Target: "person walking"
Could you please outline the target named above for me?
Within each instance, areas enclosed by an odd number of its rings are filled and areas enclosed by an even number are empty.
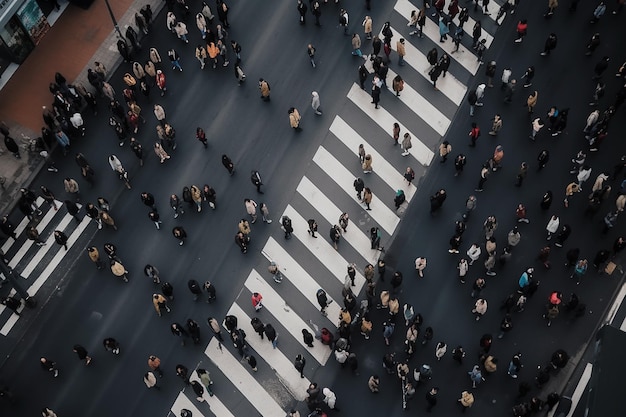
[[[250,178],[252,183],[256,188],[258,193],[260,194],[264,194],[263,190],[262,192],[261,189],[262,184],[263,185],[259,172],[255,170],[251,170],[251,176]]]
[[[316,115],[322,115],[322,113],[320,109],[320,104],[321,106],[319,95],[316,91],[314,91],[310,94],[312,95],[311,101],[311,105]]]
[[[172,229],[172,233],[175,238],[179,240],[179,244],[180,246],[184,245],[185,239],[187,238],[187,234],[185,230],[182,226],[177,226]]]
[[[54,238],[57,244],[58,244],[63,247],[67,252],[68,248],[67,244],[69,239],[67,235],[62,231],[58,230],[54,230]]]
[[[81,345],[76,343],[73,347],[73,352],[77,354],[79,360],[84,361],[86,366],[90,364],[92,360],[92,358],[88,355],[88,351]]]
[[[53,361],[45,357],[41,357],[40,360],[40,364],[43,370],[47,372],[50,372],[55,378],[59,376],[59,371],[57,367],[56,366],[56,362]]]
[[[306,365],[306,361],[304,357],[300,354],[298,354],[295,359],[294,364],[294,366],[299,373],[301,378],[304,378],[304,369]]]
[[[295,131],[299,132],[303,129],[300,127],[300,123],[301,117],[297,109],[291,106],[288,110],[289,119],[290,125]]]
[[[168,313],[172,311],[171,310],[170,308],[167,304],[167,300],[163,295],[154,293],[152,297],[152,301],[155,309],[159,317],[161,317],[162,313],[162,309],[165,309]]]

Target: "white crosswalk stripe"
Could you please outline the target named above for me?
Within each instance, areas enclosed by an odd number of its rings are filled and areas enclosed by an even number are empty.
[[[393,138],[392,131],[393,123],[397,121],[391,114],[384,109],[381,104],[377,110],[370,102],[371,96],[361,89],[357,84],[354,83],[347,96],[351,101],[355,104]],[[413,147],[409,153],[418,160],[423,166],[428,166],[434,157],[434,152],[424,145],[416,134],[411,132],[407,127],[399,123],[401,131],[410,133],[415,140],[412,140]]]
[[[408,21],[413,10],[419,11],[419,8],[408,0],[397,0],[393,8],[404,17]],[[466,33],[472,38],[472,32],[476,21],[470,16],[463,28],[464,32]],[[489,48],[495,38],[483,28],[481,38],[486,40],[485,46]],[[459,14],[457,14],[453,20],[453,23],[458,26],[459,22],[458,18]],[[495,20],[498,8],[495,14],[488,16]],[[438,26],[434,23],[436,30],[436,36],[438,36]],[[448,36],[449,38],[454,29],[452,27]],[[447,8],[443,10],[447,13]],[[428,35],[425,30],[424,34]]]
[[[211,340],[205,353],[236,389],[260,415],[276,415],[287,412],[286,403],[279,398],[275,388],[279,386],[294,399],[302,401],[309,378],[301,378],[293,363],[295,351],[307,358],[306,377],[308,369],[326,365],[333,352],[317,340],[309,348],[303,341],[301,330],[307,329],[318,337],[320,329],[324,327],[334,332],[337,328],[348,264],[355,262],[357,272],[353,292],[361,296],[366,283],[362,272],[367,264],[375,265],[381,255],[380,251],[371,249],[369,230],[371,226],[378,226],[385,237],[393,235],[400,221],[400,216],[393,208],[392,197],[397,190],[403,190],[407,201],[413,201],[417,187],[403,179],[406,165],[424,169],[432,163],[438,141],[447,133],[453,114],[463,101],[468,88],[455,76],[460,74],[464,79],[477,72],[478,66],[475,55],[467,49],[454,58],[460,65],[452,65],[446,77],[437,80],[441,93],[424,92],[422,76],[428,80],[429,65],[421,51],[409,43],[415,38],[408,37],[406,44],[406,66],[388,72],[388,81],[400,74],[405,82],[400,97],[391,98],[394,92],[385,89],[378,110],[371,102],[371,95],[356,84],[352,85],[346,96],[346,106],[332,118],[324,140],[312,156],[313,165],[305,171],[296,187],[296,192],[281,214],[290,218],[294,229],[290,239],[285,239],[280,229],[263,244],[261,252],[267,259],[275,261],[284,277],[282,283],[275,283],[268,271],[262,266],[251,270],[240,293],[227,312],[237,317],[239,325],[246,333],[250,352],[257,360],[260,372],[270,370],[270,378],[265,373],[258,381],[248,365],[241,363],[235,349],[226,342],[221,353],[217,340]],[[279,335],[276,350],[268,341],[260,339],[249,322],[256,313],[264,323],[276,324]],[[337,224],[342,212],[347,212],[351,220],[335,251],[328,235],[330,226]],[[400,147],[393,145],[393,123],[399,123],[402,135],[406,132],[412,136],[410,155],[402,159]],[[359,176],[373,192],[371,211],[367,211],[358,198],[352,182]],[[357,152],[360,144],[372,156],[373,173],[363,173]],[[320,314],[316,293],[322,287],[333,302],[326,308],[327,318]],[[408,0],[397,0],[394,10],[407,18],[413,6]],[[429,21],[424,35],[439,45],[439,37],[435,22]],[[264,308],[257,312],[252,308],[250,296],[254,291],[262,294]],[[307,220],[312,218],[318,222],[317,239],[308,234]],[[222,398],[220,404],[232,411],[230,403],[237,400]],[[217,416],[232,416],[211,407],[211,411]],[[213,397],[204,396],[208,403],[218,400],[219,392]],[[372,63],[367,59],[364,66],[372,73]],[[185,392],[192,402],[194,394]],[[487,34],[488,44],[494,39]],[[450,51],[449,44],[442,49]]]
[[[91,222],[90,218],[86,216],[78,223],[72,216],[64,210],[62,202],[55,201],[60,210],[55,210],[39,196],[35,203],[39,209],[46,212],[38,216],[38,220],[32,221],[25,216],[20,221],[14,230],[18,240],[9,237],[2,246],[2,250],[8,262],[8,266],[13,269],[16,276],[22,281],[22,285],[31,297],[35,296],[61,263]],[[7,336],[22,316],[15,314],[0,303],[0,335]],[[31,225],[35,227],[46,244],[42,246],[35,245],[34,241],[26,238],[28,229]],[[53,230],[61,230],[68,236],[67,251],[55,242]],[[18,293],[12,288],[7,296],[14,297]],[[20,314],[25,309],[23,304],[18,310]],[[83,207],[78,203],[79,208]]]
[[[218,340],[213,338],[210,342],[205,350],[205,354],[211,361],[231,382],[253,406],[262,416],[283,416],[285,411],[257,380],[250,374],[249,367],[245,368],[241,362],[226,349],[220,349]],[[216,395],[210,398],[218,397]],[[195,394],[191,393],[192,397]]]

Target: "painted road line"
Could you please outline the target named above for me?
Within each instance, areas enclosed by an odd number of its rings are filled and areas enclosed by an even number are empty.
[[[367,180],[367,175],[373,174],[360,174],[354,175],[347,169],[328,151],[322,146],[320,146],[314,156],[312,160],[338,184],[347,194],[356,199],[356,193],[352,185],[355,177],[363,177]],[[376,210],[369,211],[368,215],[373,218],[376,223],[389,234],[392,235],[400,220],[396,213],[384,205],[380,205]],[[373,160],[373,169],[376,173],[376,160]],[[378,196],[373,192],[373,201],[377,200]]]
[[[263,296],[263,303],[264,307],[283,327],[289,331],[293,338],[297,340],[303,348],[309,352],[321,365],[325,364],[331,352],[329,348],[319,343],[314,344],[314,348],[308,348],[304,343],[302,336],[301,330],[310,328],[298,314],[294,312],[291,306],[287,304],[284,300],[265,279],[254,270],[252,270],[244,284],[251,293],[258,292]],[[278,342],[280,345],[280,335]]]
[[[171,412],[177,417],[181,415],[181,410],[186,409],[192,412],[192,416],[206,417],[212,414],[203,414],[196,406],[197,401],[195,403],[186,396],[182,390],[178,395],[175,401],[171,407]],[[211,406],[211,410],[216,417],[235,417],[229,412],[226,414],[217,414],[215,408],[214,410]],[[195,395],[192,390],[188,388],[189,392],[195,397]]]
[[[587,386],[592,374],[593,365],[591,363],[587,363],[584,370],[582,375],[571,397],[572,402],[572,406],[569,412],[566,417],[571,417],[576,410],[576,408]]]
[[[238,319],[238,325],[247,335],[246,340],[249,346],[273,369],[296,400],[303,401],[310,382],[307,378],[301,378],[300,373],[296,370],[292,361],[285,356],[279,349],[274,349],[271,342],[266,339],[262,340],[254,330],[251,324],[251,319],[236,303],[232,305],[227,314],[236,316]]]
[[[368,116],[374,121],[386,132],[389,137],[393,137],[392,132],[393,123],[398,122],[402,132],[408,132],[411,134],[413,147],[409,153],[421,164],[428,167],[434,157],[434,152],[427,147],[414,133],[410,132],[408,128],[402,124],[386,110],[381,105],[377,110],[371,103],[371,95],[364,91],[355,82],[348,93],[347,97],[363,111]],[[376,171],[377,160],[374,159],[373,166]]]
[[[626,296],[626,282],[621,287],[619,292],[611,306],[607,314],[605,319],[605,323],[612,323],[620,307]]]
[[[362,143],[375,162],[376,175],[382,179],[394,192],[398,189],[404,189],[406,198],[409,202],[416,191],[415,185],[406,183],[402,173],[387,161],[387,159],[378,153],[373,145],[369,143],[357,133],[353,128],[337,115],[328,130],[332,133],[351,150],[357,149]],[[425,151],[434,154],[423,143],[412,137],[411,141],[413,146],[411,150],[415,150],[419,154]],[[399,146],[395,146],[394,151],[400,152]],[[385,142],[393,148],[392,141]]]
[[[294,285],[309,302],[319,308],[316,296],[317,291],[321,286],[308,273],[300,264],[296,262],[282,246],[270,236],[264,247],[263,251],[280,265],[281,269],[284,273],[285,278],[292,281]],[[338,317],[341,309],[339,303],[333,302],[325,309],[329,317]],[[362,287],[361,281],[355,279],[356,288],[354,293],[359,294]],[[334,321],[328,321],[325,327],[337,326]]]
[[[50,233],[46,241],[46,245],[41,247],[22,271],[21,276],[26,279],[28,279],[30,275],[52,247],[65,251],[60,245],[56,244],[54,237],[54,233]],[[72,215],[65,214],[61,221],[54,229],[64,231],[73,219]]]
[[[14,268],[20,262],[34,243],[34,240],[27,239],[24,243],[12,258],[9,263],[10,268]],[[50,222],[56,215],[59,211],[51,208],[44,216],[36,227],[37,231],[41,234]]]
[[[205,354],[220,370],[232,383],[262,416],[285,416],[285,411],[254,377],[249,372],[228,350],[219,348],[219,342],[216,338],[212,338],[205,350]]]
[[[330,199],[309,180],[304,176],[296,189],[307,201],[309,201],[322,217],[332,224],[337,224],[342,211],[333,204]],[[342,239],[351,245],[358,253],[363,254],[373,251],[377,253],[377,249],[371,249],[371,242],[369,236],[367,236],[354,224],[348,226],[348,232],[342,234]]]
[[[349,262],[336,250],[334,249],[329,240],[325,239],[324,237],[311,240],[304,228],[296,228],[293,235],[305,244],[307,248],[326,268],[336,279],[343,286],[345,282],[345,278],[347,274],[347,266],[351,261],[359,265],[363,262],[353,259]],[[295,224],[302,221],[306,225],[306,220],[298,214],[292,206],[288,205],[284,213],[291,218]],[[378,255],[375,251],[370,252],[370,259],[365,258],[363,254],[359,253],[360,257],[365,261],[371,263],[375,263]],[[361,273],[357,270],[355,281],[359,289],[364,285],[364,278]],[[341,247],[342,243],[340,241],[337,247]]]
[[[441,136],[445,135],[452,121],[447,117],[436,107],[414,89],[405,81],[403,89],[400,96],[397,98],[401,101],[419,117]],[[389,68],[388,75],[391,79],[395,78],[397,74]]]
[[[41,273],[27,290],[28,293],[31,297],[35,295],[58,266],[65,256],[67,251],[60,247],[59,250]],[[88,216],[85,216],[81,222],[68,238],[67,247],[68,245],[68,252],[81,235],[91,220]],[[17,322],[20,317],[15,314],[14,313],[0,330],[0,334],[6,336]],[[73,216],[65,215],[71,218]]]
[[[463,101],[467,88],[462,82],[455,78],[452,74],[448,73],[446,77],[439,77],[437,83],[437,87],[439,91],[449,98],[453,102],[458,105]],[[406,54],[404,60],[408,65],[412,67],[418,72],[427,80],[431,82],[430,77],[428,74],[432,66],[428,63],[427,58],[423,53],[408,42],[406,42],[405,45]],[[403,36],[391,28],[394,33],[394,37],[399,38]],[[396,46],[394,42],[392,42],[392,49],[395,50]]]
[[[452,33],[448,33],[448,40],[444,42],[439,42],[439,20],[436,22],[430,19],[426,19],[426,23],[423,29],[424,34],[439,46],[439,48],[445,51],[449,57],[459,63],[464,68],[474,75],[475,75],[479,67],[477,57],[460,43],[458,52],[452,53],[455,47],[452,41]],[[393,8],[399,13],[407,18],[411,16],[411,11],[416,9],[408,0],[398,0]],[[394,33],[394,39],[398,40],[405,37],[398,31],[398,38]]]

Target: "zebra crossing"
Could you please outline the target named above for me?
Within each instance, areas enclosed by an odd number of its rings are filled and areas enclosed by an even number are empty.
[[[379,227],[384,244],[398,227],[401,217],[395,209],[393,198],[397,190],[403,190],[408,203],[414,198],[419,182],[409,184],[403,176],[407,166],[413,167],[418,179],[433,161],[438,144],[447,131],[468,87],[461,80],[470,80],[480,67],[472,50],[464,47],[450,57],[459,65],[452,66],[446,77],[438,80],[439,92],[434,93],[428,75],[430,67],[422,50],[428,42],[449,53],[453,47],[450,41],[441,44],[436,23],[429,19],[425,27],[423,39],[408,37],[411,28],[391,26],[395,39],[406,38],[405,66],[399,69],[392,63],[388,75],[388,81],[400,73],[405,83],[399,98],[391,91],[383,94],[379,109],[374,109],[369,92],[353,83],[346,96],[346,105],[332,120],[322,143],[313,155],[312,162],[298,183],[294,195],[280,216],[289,216],[294,227],[291,239],[285,239],[281,230],[277,230],[264,244],[261,253],[267,259],[250,272],[241,291],[227,313],[238,317],[238,326],[245,331],[250,353],[258,362],[258,373],[245,363],[227,339],[223,345],[214,337],[206,347],[203,361],[216,382],[211,388],[215,395],[204,394],[202,403],[197,401],[193,392],[186,388],[179,394],[170,411],[178,417],[182,408],[190,409],[194,416],[232,417],[252,413],[259,415],[283,415],[299,401],[303,400],[310,376],[315,369],[326,364],[332,355],[331,350],[316,340],[312,349],[304,343],[301,332],[303,328],[316,335],[323,326],[334,332],[337,328],[348,264],[355,263],[358,271],[352,291],[358,295],[366,284],[362,269],[368,264],[375,265],[381,252],[371,248],[370,227]],[[257,317],[264,323],[271,323],[278,333],[277,348],[257,335],[250,323],[252,317]],[[334,249],[327,232],[344,211],[350,215],[350,224],[340,240],[338,250]],[[352,183],[356,177],[361,177],[373,192],[371,211],[367,211],[357,197]],[[413,146],[406,157],[400,155],[399,146],[393,146],[393,123],[400,124],[401,134],[410,133]],[[356,151],[361,143],[373,161],[373,173],[364,174]],[[315,292],[322,287],[333,301],[326,309],[327,317],[320,314]],[[405,19],[418,7],[407,0],[397,0],[393,10]],[[280,284],[276,284],[267,270],[268,261],[276,261],[284,278]],[[292,363],[297,354],[304,355],[307,365],[302,379]],[[264,307],[258,313],[251,304],[251,295],[255,292],[262,294]],[[307,219],[315,219],[319,227],[316,239],[307,232]],[[489,18],[494,19],[500,6],[491,1]],[[482,29],[488,47],[493,41],[493,35]],[[469,19],[465,30],[471,30],[475,20]],[[366,68],[372,73],[371,62],[366,59]],[[421,43],[419,48],[410,42]]]
[[[0,249],[8,262],[8,266],[18,271],[22,286],[31,297],[35,296],[54,272],[71,248],[82,235],[91,222],[90,218],[86,216],[79,222],[64,209],[63,202],[55,201],[56,206],[60,208],[56,211],[39,196],[34,204],[43,212],[38,221],[31,221],[25,216],[15,228],[16,240],[9,236]],[[0,303],[0,335],[7,337],[21,317]],[[41,238],[45,240],[45,245],[41,246],[35,245],[34,241],[27,239],[26,234],[29,226],[35,226]],[[53,232],[60,229],[68,236],[67,251],[55,242]],[[13,288],[7,296],[12,297],[17,293]],[[17,310],[20,314],[24,308],[24,304]],[[0,274],[0,278],[4,279],[4,275]]]

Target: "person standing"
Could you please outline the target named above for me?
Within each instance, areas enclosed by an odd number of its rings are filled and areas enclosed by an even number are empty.
[[[308,44],[307,47],[307,51],[311,64],[313,68],[316,68],[315,57],[316,48],[311,44]]]
[[[288,110],[289,119],[290,125],[295,131],[299,132],[303,129],[300,127],[300,123],[301,117],[297,109],[291,106]]]

